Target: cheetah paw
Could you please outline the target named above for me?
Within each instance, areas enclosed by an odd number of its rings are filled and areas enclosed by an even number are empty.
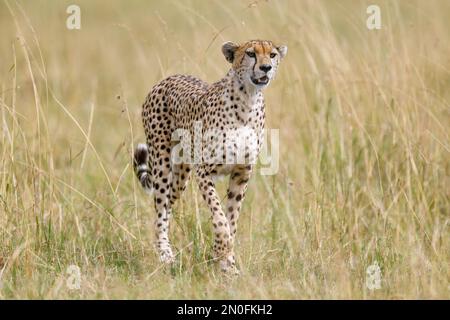
[[[167,249],[160,252],[160,261],[165,264],[172,264],[174,261],[175,263],[175,258],[172,252],[172,250],[168,249]]]
[[[227,274],[228,275],[239,275],[240,273],[239,269],[236,266],[235,262],[234,257],[228,257],[228,258],[220,260],[219,262],[221,271]]]

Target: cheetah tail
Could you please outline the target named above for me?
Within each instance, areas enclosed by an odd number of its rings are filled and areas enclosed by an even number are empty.
[[[151,171],[148,165],[149,159],[149,153],[147,145],[143,143],[140,143],[135,150],[134,155],[134,169],[137,176],[142,186],[147,193],[151,194],[153,190],[152,186],[151,175]]]

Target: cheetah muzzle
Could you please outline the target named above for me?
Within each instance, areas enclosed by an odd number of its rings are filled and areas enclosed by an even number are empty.
[[[251,79],[252,82],[256,85],[267,85],[269,82],[269,80],[268,76],[262,76],[261,78],[257,79],[256,80],[253,76]]]
[[[185,189],[193,171],[201,193],[212,215],[214,238],[213,253],[223,271],[237,272],[234,250],[238,219],[254,164],[261,148],[265,119],[265,108],[263,90],[275,76],[280,61],[287,54],[287,46],[275,46],[271,41],[253,40],[239,45],[228,41],[222,45],[222,51],[227,61],[231,63],[231,68],[223,79],[211,84],[189,75],[174,75],[163,80],[154,86],[146,98],[142,110],[143,125],[146,136],[146,144],[139,144],[134,153],[134,170],[143,188],[148,192],[153,194],[156,213],[156,245],[161,261],[165,263],[172,263],[175,259],[169,240],[169,224],[173,206]],[[220,199],[215,187],[215,178],[225,175],[230,176],[225,211],[221,206]],[[199,133],[201,137],[200,144],[195,138]]]

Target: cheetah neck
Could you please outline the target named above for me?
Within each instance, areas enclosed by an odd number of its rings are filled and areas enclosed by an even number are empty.
[[[239,78],[235,71],[232,68],[228,73],[224,80],[223,93],[227,106],[235,112],[230,113],[231,118],[230,120],[235,126],[240,127],[244,126],[257,127],[263,126],[263,120],[261,123],[261,117],[264,117],[264,99],[262,91],[247,83],[243,83]]]
[[[259,107],[261,102],[264,100],[262,90],[257,88],[253,85],[249,83],[242,82],[235,71],[232,68],[226,75],[228,85],[226,89],[231,93],[240,101],[240,105],[247,111],[252,111],[255,107]]]

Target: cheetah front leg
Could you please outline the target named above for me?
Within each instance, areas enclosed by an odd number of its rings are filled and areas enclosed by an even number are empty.
[[[214,183],[211,176],[202,169],[197,169],[196,176],[201,193],[209,208],[212,214],[212,218],[214,235],[214,244],[213,248],[214,252],[214,258],[218,260],[220,265],[221,270],[227,272],[235,270],[235,264],[234,257],[232,253],[232,244],[230,230],[228,221],[220,205],[220,199],[216,191]]]
[[[229,185],[227,195],[227,202],[226,207],[227,217],[230,227],[230,232],[232,247],[234,248],[235,237],[237,229],[237,224],[239,217],[241,208],[245,195],[252,170],[252,165],[247,165],[245,166],[238,166],[233,169],[229,181]],[[235,260],[234,256],[234,252],[232,252],[233,260]]]

